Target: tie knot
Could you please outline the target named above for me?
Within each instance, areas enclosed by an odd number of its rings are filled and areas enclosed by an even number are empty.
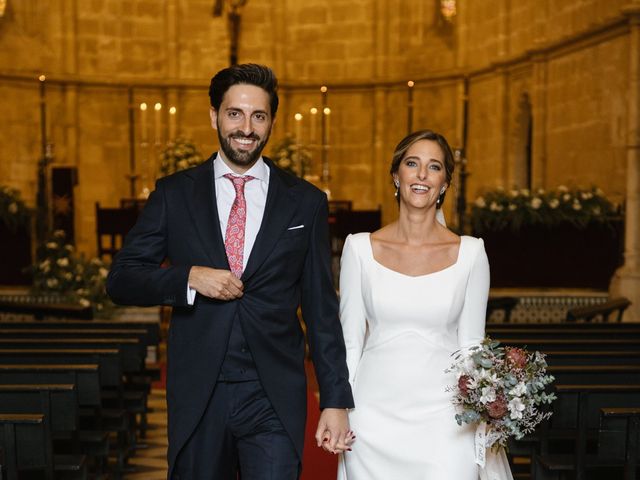
[[[225,174],[224,177],[230,180],[235,188],[236,192],[242,192],[246,183],[247,182],[256,178],[248,175],[246,176],[239,176],[231,174]]]

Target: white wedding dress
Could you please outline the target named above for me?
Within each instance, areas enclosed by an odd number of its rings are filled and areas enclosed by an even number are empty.
[[[457,426],[455,412],[447,386],[457,383],[453,375],[443,373],[453,362],[452,352],[480,343],[483,338],[489,285],[489,265],[482,240],[467,236],[462,236],[456,263],[440,271],[420,276],[408,276],[385,267],[374,259],[369,232],[348,236],[345,243],[341,263],[340,288],[340,315],[345,339],[350,381],[354,392],[355,407],[349,414],[350,425],[356,436],[352,451],[340,456],[338,480],[478,480],[479,472],[475,459],[473,426]]]

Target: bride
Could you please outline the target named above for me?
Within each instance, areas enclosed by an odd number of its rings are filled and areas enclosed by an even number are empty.
[[[411,134],[399,143],[394,152],[390,170],[399,204],[399,219],[375,232],[351,235],[346,239],[341,262],[340,289],[340,313],[347,351],[347,363],[356,406],[349,414],[350,427],[358,435],[350,450],[340,455],[338,480],[478,480],[480,472],[475,462],[473,427],[457,424],[448,386],[456,384],[456,379],[443,372],[452,362],[452,353],[482,342],[484,335],[486,308],[489,287],[489,265],[482,240],[468,236],[458,236],[439,222],[440,212],[454,169],[453,155],[445,137],[425,129]]]

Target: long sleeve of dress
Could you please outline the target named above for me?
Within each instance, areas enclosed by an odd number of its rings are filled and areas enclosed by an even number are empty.
[[[484,337],[485,331],[486,312],[490,282],[490,275],[488,259],[484,247],[483,240],[477,239],[477,250],[468,279],[466,288],[464,304],[460,317],[458,327],[458,344],[461,350],[480,343]]]
[[[353,389],[355,376],[360,358],[362,354],[366,330],[366,316],[364,302],[362,294],[362,268],[361,261],[355,248],[355,239],[354,235],[349,235],[345,242],[341,259],[340,282],[340,316],[346,349],[346,357],[349,374],[349,381]]]

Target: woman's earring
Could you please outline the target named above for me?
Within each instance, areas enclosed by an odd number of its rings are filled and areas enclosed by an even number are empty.
[[[395,190],[394,196],[397,198],[399,194],[399,187],[400,185],[398,180],[396,178],[394,181],[395,188],[396,186],[396,192]]]
[[[439,206],[441,205],[443,200],[443,196],[446,190],[446,188],[447,187],[443,186],[440,191],[440,193],[438,198],[436,202],[436,205]]]

